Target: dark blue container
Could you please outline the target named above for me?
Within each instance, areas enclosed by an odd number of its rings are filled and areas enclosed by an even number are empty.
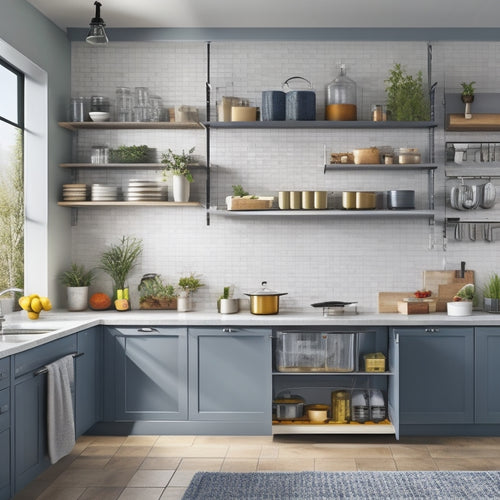
[[[314,90],[289,90],[286,94],[286,101],[285,112],[286,120],[298,120],[307,121],[316,119],[316,96]],[[289,88],[288,83],[290,80],[297,79],[303,80],[308,83],[310,88],[313,88],[310,82],[304,78],[300,77],[291,77],[283,83],[283,88]]]
[[[285,92],[281,91],[262,91],[262,104],[261,109],[262,117],[262,121],[281,121],[285,120],[286,114],[286,109],[285,104],[286,100],[286,96]]]

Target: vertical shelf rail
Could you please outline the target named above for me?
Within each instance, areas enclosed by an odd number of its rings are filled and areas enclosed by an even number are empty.
[[[208,125],[205,129],[206,145],[206,163],[207,167],[206,182],[206,222],[208,227],[210,224],[210,213],[209,211],[211,202],[210,191],[211,193],[210,166],[211,163],[210,158],[210,128]],[[207,63],[206,86],[206,120],[209,124],[211,120],[211,92],[210,69],[210,54],[211,42],[208,40],[206,49],[207,51]]]

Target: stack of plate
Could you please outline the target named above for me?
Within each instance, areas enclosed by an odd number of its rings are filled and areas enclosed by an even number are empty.
[[[63,201],[85,201],[87,198],[87,184],[63,184]]]
[[[131,179],[128,184],[127,201],[163,201],[167,199],[167,192],[165,183],[153,181]]]
[[[110,186],[101,184],[93,184],[91,191],[91,197],[92,201],[115,201],[119,199],[119,194],[118,187],[114,186]]]

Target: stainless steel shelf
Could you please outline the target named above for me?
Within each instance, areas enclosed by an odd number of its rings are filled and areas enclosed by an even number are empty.
[[[345,218],[388,218],[392,219],[397,218],[434,218],[434,210],[336,210],[332,209],[322,210],[281,210],[277,209],[269,210],[231,211],[223,209],[214,209],[212,208],[208,211],[210,215],[218,216],[239,218],[278,217],[292,217]]]
[[[115,206],[119,207],[136,206],[145,206],[152,207],[150,206],[169,207],[200,207],[202,206],[200,202],[182,202],[160,201],[61,201],[57,204],[63,207],[86,208],[84,207]]]
[[[433,121],[413,121],[409,122],[403,121],[388,121],[384,122],[364,121],[328,121],[324,120],[304,121],[287,120],[283,121],[266,121],[244,122],[219,122],[215,121],[209,122],[202,122],[202,124],[208,128],[223,129],[406,129],[429,128],[437,127],[437,122]]]
[[[340,376],[344,377],[355,376],[392,376],[395,374],[389,371],[381,372],[368,372],[364,371],[344,372],[285,372],[273,371],[272,376],[301,376],[333,376],[337,377]]]
[[[435,170],[439,167],[433,164],[394,164],[390,165],[380,164],[364,164],[360,165],[352,164],[326,164],[324,167],[324,172],[330,171],[329,172],[340,171],[344,172],[369,171],[383,171],[422,170],[426,171]]]
[[[395,434],[395,427],[391,424],[306,424],[294,424],[289,423],[285,424],[272,424],[272,435],[283,434]]]

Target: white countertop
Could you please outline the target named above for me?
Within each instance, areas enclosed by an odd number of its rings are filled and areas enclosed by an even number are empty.
[[[405,315],[394,313],[362,313],[355,315],[348,315],[323,317],[321,309],[305,310],[282,310],[276,315],[254,315],[245,310],[235,314],[223,315],[213,311],[195,311],[184,313],[173,311],[147,311],[143,310],[120,312],[114,310],[77,312],[59,311],[42,312],[38,320],[28,320],[24,311],[8,314],[3,325],[3,329],[53,330],[43,334],[29,334],[28,340],[18,341],[9,341],[9,335],[0,336],[0,358],[17,353],[96,325],[131,326],[212,326],[216,327],[241,326],[259,327],[302,326],[323,326],[327,327],[350,326],[438,326],[500,326],[500,315],[478,312],[473,312],[472,316],[454,317],[441,313]]]

